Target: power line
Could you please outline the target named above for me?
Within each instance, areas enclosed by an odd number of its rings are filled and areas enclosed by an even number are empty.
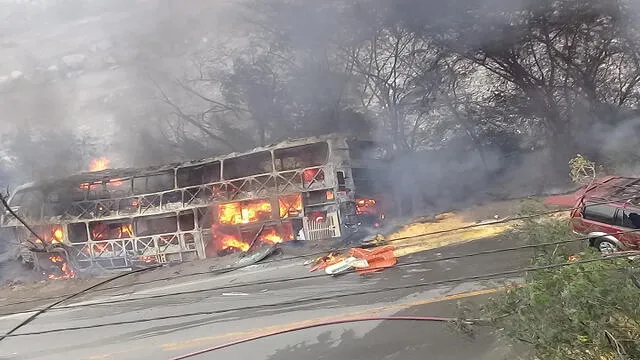
[[[120,274],[108,279],[106,279],[92,286],[86,288],[76,293],[72,294],[37,311],[26,319],[11,329],[0,337],[0,341],[4,340],[7,337],[11,336],[17,330],[33,321],[38,316],[58,305],[73,298],[91,290],[92,289],[99,286],[126,276],[151,269],[152,268],[143,268]]]
[[[209,288],[155,295],[137,298],[123,299],[83,304],[63,306],[52,310],[52,311],[74,308],[116,304],[144,300],[195,294],[212,291],[225,290],[258,285],[265,285],[305,280],[329,276],[325,274],[315,274],[306,276],[283,278],[256,282],[252,282]],[[453,260],[470,257],[535,248],[566,244],[581,241],[588,240],[590,237],[580,237],[578,238],[545,243],[529,244],[505,248],[485,250],[471,253],[413,261],[395,265],[395,267],[402,267]],[[611,234],[614,235],[636,232],[640,231],[640,229],[634,229],[626,231],[622,231]],[[24,312],[16,312],[2,315],[4,316],[30,312],[26,311]],[[352,269],[340,274],[344,274],[353,273],[357,271]]]
[[[43,246],[46,245],[45,240],[37,233],[33,230],[25,220],[12,210],[4,196],[0,193],[0,201],[7,211],[13,216],[30,232],[40,241],[42,242]],[[44,251],[42,249],[38,249],[38,246],[28,239],[25,240],[30,243],[36,250]]]
[[[439,230],[420,234],[396,238],[386,240],[388,242],[411,239],[420,237],[460,231],[478,227],[490,226],[500,224],[516,221],[525,220],[541,216],[549,215],[576,210],[591,206],[604,205],[619,201],[627,201],[640,198],[640,196],[631,196],[631,197],[599,202],[594,202],[580,206],[569,208],[547,211],[538,213],[505,218],[500,220],[493,221],[468,225],[455,228]],[[319,252],[273,260],[262,261],[261,264],[266,264],[306,257],[325,254],[329,252],[334,252],[348,250],[352,247],[342,247]],[[168,278],[154,279],[149,281],[134,283],[129,285],[119,286],[121,287],[145,284],[160,281],[178,278],[194,276],[213,273],[211,271],[197,272],[181,275]],[[116,288],[118,287],[109,287],[101,290],[107,290]]]
[[[554,210],[533,214],[519,216],[486,223],[473,224],[461,227],[430,232],[388,240],[389,242],[393,241],[404,240],[445,233],[453,232],[477,227],[494,225],[513,221],[524,220],[546,215],[569,211],[583,207],[575,207],[570,209]],[[208,274],[215,274],[226,273],[238,269],[233,267],[226,269],[222,269],[218,272],[212,271],[197,272],[165,278],[154,279],[147,281],[99,289],[93,292],[110,290],[137,285],[143,285],[160,281],[173,280],[180,278]],[[543,244],[537,244],[525,245],[520,247],[492,250],[483,251],[462,256],[464,257],[510,251],[541,246],[548,246],[574,242],[591,239],[591,237],[587,236],[569,240]],[[347,250],[350,248],[346,247],[331,250],[296,256],[264,261],[259,264],[267,264],[324,254],[331,252]],[[239,284],[228,287],[224,287],[212,289],[200,289],[203,291],[214,291],[220,289],[227,289],[242,286],[249,286],[254,284],[248,283],[243,285]],[[615,232],[609,235],[617,235],[640,231],[640,229],[631,229],[631,230]],[[316,277],[315,275],[310,277],[292,278],[285,278],[284,281],[290,281],[301,280]],[[592,206],[612,203],[608,201],[606,202],[595,202],[584,206]],[[61,298],[59,297],[47,298],[35,299],[29,302],[41,301]],[[124,299],[116,301],[120,302],[132,301],[137,299]],[[24,301],[17,303],[12,303],[4,306],[7,306],[26,303]],[[173,294],[162,294],[157,297],[173,296]],[[173,293],[177,295],[189,294],[190,292]],[[433,259],[433,261],[444,261],[448,259]],[[627,199],[640,198],[640,196],[634,196]],[[451,259],[456,259],[461,257],[456,256]],[[618,201],[623,201],[626,199],[619,199]]]
[[[322,273],[304,276],[284,278],[255,282],[251,282],[224,286],[163,294],[154,295],[137,298],[123,299],[117,299],[109,301],[64,306],[53,309],[53,311],[84,307],[107,305],[137,301],[195,294],[214,291],[234,289],[244,287],[284,283],[295,281],[300,281],[318,278],[327,278],[327,274]],[[413,261],[394,265],[396,267],[404,267],[453,260],[470,257],[513,251],[571,243],[588,239],[588,237],[581,237],[581,238],[545,243],[523,245],[519,246],[497,249],[485,250],[471,253]],[[351,269],[339,275],[358,272],[354,269]],[[629,230],[621,233],[639,232],[640,229]],[[373,269],[385,269],[384,267],[374,268]]]
[[[511,275],[529,272],[553,269],[562,267],[610,260],[630,256],[627,254],[622,255],[616,255],[593,259],[588,259],[562,263],[528,267],[524,268],[486,274],[469,276],[423,283],[382,288],[349,293],[300,299],[277,303],[256,305],[220,310],[204,311],[154,317],[143,319],[129,320],[97,324],[29,332],[16,334],[5,335],[5,337],[15,337],[45,334],[77,330],[82,330],[112,326],[125,325],[149,322],[161,320],[167,320],[188,317],[213,315],[227,312],[253,310],[303,304],[348,297],[400,290],[421,287],[474,280],[487,279],[507,275]]]
[[[389,241],[394,241],[419,237],[439,234],[456,231],[465,230],[471,228],[483,226],[487,226],[519,220],[522,220],[556,213],[569,211],[573,209],[578,209],[584,207],[584,206],[568,209],[556,210],[510,218],[506,218],[501,220],[487,223],[482,223],[465,226],[420,234],[402,238],[397,238]],[[154,267],[141,269],[125,273],[112,279],[108,279],[83,290],[63,298],[38,311],[34,314],[22,324],[19,325],[4,336],[0,338],[0,341],[10,334],[18,328],[32,321],[37,316],[70,299],[80,295],[105,283],[107,283],[121,277],[144,270],[150,269]],[[12,211],[2,196],[2,202],[4,206],[26,226],[28,226],[25,221]],[[613,200],[599,203],[591,203],[585,206],[591,206],[611,203]],[[628,197],[628,200],[639,198],[640,196]],[[617,199],[614,201],[623,201],[626,199]],[[232,271],[236,269],[232,268],[225,271]],[[172,294],[161,294],[169,297]],[[38,236],[32,229],[34,235]],[[210,290],[203,290],[204,291],[212,291]]]
[[[146,281],[136,282],[129,284],[117,285],[98,289],[94,289],[92,293],[94,293],[123,288],[138,285],[142,285],[169,280],[173,280],[200,275],[218,275],[228,273],[239,269],[241,267],[231,267],[229,268],[224,268],[220,269],[183,274],[175,275],[175,276],[153,279]],[[258,264],[264,265],[272,263],[276,263],[284,261],[310,257],[318,255],[325,255],[329,252],[333,252],[347,250],[350,248],[337,248],[339,249],[328,250],[294,256],[262,261]],[[63,295],[25,300],[18,302],[4,304],[5,307],[9,306],[42,301],[60,299],[68,294]],[[161,266],[156,267],[160,268]]]
[[[533,214],[523,215],[515,217],[509,217],[499,220],[489,222],[473,224],[455,228],[441,230],[403,237],[387,240],[392,241],[405,240],[414,238],[453,232],[479,227],[488,226],[516,221],[529,219],[537,217],[575,210],[590,206],[594,206],[608,204],[612,202],[627,201],[640,198],[640,196],[631,196],[629,197],[612,200],[599,202],[594,202],[581,206],[563,209],[553,210]],[[99,289],[93,292],[104,291],[136,285],[141,285],[161,281],[207,274],[215,273],[215,271],[203,271],[163,278],[154,279],[147,281]],[[268,260],[260,263],[266,264],[324,254],[328,252],[344,251],[350,249],[350,247],[342,247],[325,251],[308,254],[273,260]],[[26,226],[26,222],[11,210],[5,202],[3,202],[6,208]],[[51,300],[58,299],[62,296],[55,297],[36,299],[26,302],[35,302],[45,300]],[[236,270],[231,268],[229,269],[221,269],[222,271],[229,270]],[[25,303],[23,300],[20,304]],[[34,232],[37,237],[39,236]]]
[[[569,208],[545,211],[533,214],[522,215],[514,217],[507,217],[499,220],[468,225],[450,229],[439,230],[418,235],[396,238],[389,240],[392,241],[402,240],[425,236],[459,231],[478,227],[496,225],[515,221],[526,220],[538,217],[577,210],[592,206],[605,205],[617,202],[627,201],[640,198],[640,196],[632,196],[634,197],[623,198],[599,202],[594,202],[580,206]]]

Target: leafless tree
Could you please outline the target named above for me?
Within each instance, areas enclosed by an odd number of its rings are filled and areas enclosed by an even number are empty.
[[[164,119],[166,136],[178,147],[200,140],[205,148],[217,143],[230,152],[291,137],[338,131],[369,133],[371,127],[376,128],[402,152],[445,146],[454,140],[479,153],[484,160],[486,148],[497,147],[504,151],[518,151],[517,141],[525,141],[552,148],[559,166],[566,167],[566,158],[590,142],[585,140],[595,124],[609,123],[613,126],[637,107],[640,72],[638,32],[627,14],[627,0],[595,1],[529,1],[477,5],[448,4],[432,1],[403,0],[392,4],[381,0],[333,1],[310,5],[304,1],[273,1],[266,3],[247,0],[237,38],[222,50],[209,44],[193,54],[194,70],[163,84],[159,97],[173,117]]]
[[[530,119],[529,126],[540,125],[549,146],[553,148],[561,165],[565,167],[570,152],[575,150],[574,136],[579,128],[588,128],[595,119],[590,122],[584,119],[584,113],[603,115],[597,109],[626,106],[637,91],[637,77],[634,54],[620,44],[629,43],[623,35],[625,19],[622,1],[603,3],[595,1],[581,2],[548,2],[544,1],[529,5],[523,9],[487,14],[483,8],[479,8],[465,21],[452,22],[445,26],[442,22],[425,30],[425,34],[453,52],[460,55],[513,85],[513,91],[520,93],[519,97],[528,99],[528,105],[520,116]]]
[[[373,28],[367,37],[359,45],[346,49],[348,61],[353,63],[353,72],[362,78],[360,101],[362,107],[373,113],[377,113],[385,130],[389,131],[389,139],[399,151],[414,149],[419,145],[419,133],[427,115],[431,100],[439,85],[438,76],[428,76],[437,73],[438,59],[438,50],[422,38],[399,25]]]

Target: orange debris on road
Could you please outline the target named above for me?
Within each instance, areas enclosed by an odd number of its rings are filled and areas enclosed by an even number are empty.
[[[328,255],[318,258],[312,262],[314,264],[309,271],[312,272],[318,270],[324,269],[329,266],[337,263],[344,260],[345,256],[331,251]]]
[[[385,246],[377,247],[370,250],[359,248],[353,248],[349,250],[349,255],[361,259],[366,260],[369,265],[368,267],[360,267],[356,268],[357,273],[363,274],[380,271],[386,268],[394,266],[397,262],[397,258],[394,254],[395,249],[393,245],[387,245]]]
[[[381,271],[385,268],[394,266],[397,262],[397,258],[394,253],[395,247],[391,245],[377,247],[372,249],[354,248],[349,249],[348,254],[340,254],[332,252],[325,256],[317,259],[312,262],[311,272],[321,269],[325,269],[330,266],[344,263],[344,267],[338,271],[342,272],[348,268],[355,267],[358,274],[364,274]],[[359,265],[355,266],[351,265],[354,259],[364,260],[365,266]]]

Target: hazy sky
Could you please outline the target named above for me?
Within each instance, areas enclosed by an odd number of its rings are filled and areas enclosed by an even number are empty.
[[[66,127],[103,138],[107,145],[119,130],[119,122],[133,121],[126,115],[154,105],[155,98],[138,88],[144,73],[151,67],[162,68],[166,76],[180,78],[190,65],[186,52],[172,54],[166,38],[172,34],[174,41],[180,41],[182,32],[192,35],[199,30],[188,15],[207,11],[207,29],[203,30],[202,42],[211,41],[211,30],[221,37],[229,26],[232,12],[227,1],[205,1],[177,2],[159,0],[131,1],[125,7],[120,0],[103,0],[83,1],[91,6],[79,14],[53,7],[54,1],[2,1],[0,16],[4,20],[0,26],[0,108],[4,130],[27,123],[37,126]],[[156,57],[154,50],[163,55]],[[10,8],[4,4],[14,4]]]

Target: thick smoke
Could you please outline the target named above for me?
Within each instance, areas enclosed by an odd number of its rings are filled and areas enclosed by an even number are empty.
[[[529,104],[521,105],[528,94],[519,94],[495,76],[484,82],[482,92],[468,86],[450,105],[443,100],[443,93],[451,97],[450,76],[436,61],[448,60],[438,42],[454,40],[468,50],[493,44],[505,46],[516,41],[517,33],[509,31],[515,13],[537,2],[496,0],[469,2],[360,0],[355,2],[259,1],[241,0],[222,2],[198,1],[179,3],[156,0],[140,2],[95,0],[83,1],[13,3],[4,8],[8,21],[2,25],[0,80],[4,129],[3,160],[14,182],[82,171],[92,156],[109,156],[114,166],[142,166],[243,150],[291,137],[343,132],[393,143],[398,154],[393,174],[400,174],[397,186],[403,198],[418,193],[411,208],[415,211],[440,210],[493,196],[514,196],[549,188],[566,180],[566,171],[553,169],[544,162],[549,150],[540,141],[539,118],[528,116],[527,124],[519,120],[539,110]],[[625,151],[633,120],[605,124],[595,119],[576,143],[602,145],[592,150],[601,156],[630,160],[634,155]],[[373,57],[366,54],[374,37],[378,45],[398,39],[408,49],[398,69],[388,70],[390,61],[378,68],[367,66]],[[491,113],[481,106],[489,104],[500,108]],[[375,53],[381,63],[387,52]],[[435,42],[424,45],[427,33]],[[542,181],[551,174],[557,181]],[[469,66],[459,72],[478,70]]]
[[[640,137],[640,118],[633,116],[614,124],[597,123],[589,130],[583,139],[589,144],[593,144],[592,153],[601,155],[595,158],[596,162],[602,164],[612,164],[611,168],[607,169],[609,172],[624,175],[637,176],[640,172],[640,156],[637,151]]]
[[[633,175],[640,173],[637,149],[640,119],[634,110],[640,103],[637,86],[640,68],[634,61],[639,45],[637,23],[628,21],[637,11],[629,1],[566,1],[567,11],[547,11],[561,2],[525,0],[442,1],[428,0],[336,0],[324,1],[286,0],[173,1],[159,0],[137,1],[119,0],[3,1],[0,7],[0,127],[0,188],[34,180],[63,176],[86,169],[91,157],[107,156],[115,167],[144,166],[241,151],[289,138],[341,132],[390,144],[395,156],[388,170],[393,198],[401,215],[410,216],[440,212],[486,201],[545,193],[567,188],[567,157],[580,152],[608,166],[611,172]],[[618,26],[571,56],[614,44],[611,58],[594,69],[584,69],[585,59],[548,69],[565,57],[531,59],[527,52],[542,46],[525,42],[543,38],[534,21],[521,21],[526,14],[556,16],[549,24],[574,24],[602,14],[615,14]],[[6,266],[12,248],[0,240],[0,275],[13,274],[21,269]],[[616,15],[613,3],[627,6],[625,16]],[[574,48],[566,44],[557,44],[557,52]],[[521,56],[514,63],[506,54]],[[586,10],[589,16],[572,15]]]

